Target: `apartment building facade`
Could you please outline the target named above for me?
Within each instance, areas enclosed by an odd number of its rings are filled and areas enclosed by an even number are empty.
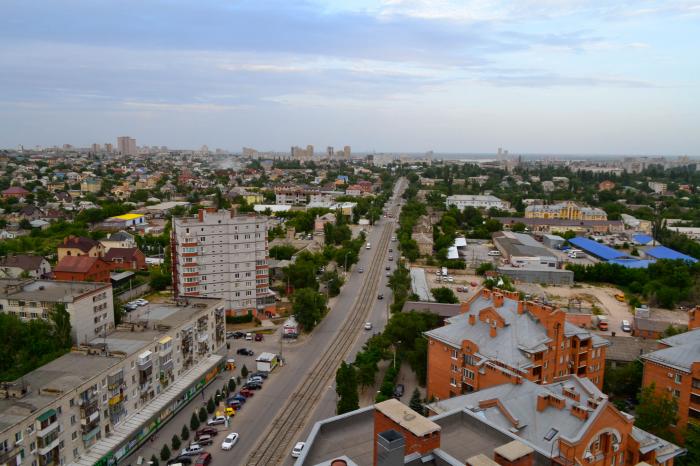
[[[64,304],[70,317],[72,339],[75,344],[84,343],[105,334],[114,328],[113,296],[111,284],[74,281],[70,282],[49,280],[25,279],[1,279],[0,284],[0,312],[17,315],[21,320],[49,319],[49,314],[56,304]]]
[[[659,340],[659,349],[655,351],[645,354],[641,357],[644,365],[643,379],[642,384],[644,388],[653,384],[657,393],[661,395],[674,397],[678,405],[678,420],[675,426],[676,432],[682,432],[689,422],[700,423],[700,308],[696,307],[689,312],[689,331],[681,334]]]
[[[225,344],[225,317],[221,300],[195,299],[187,305],[159,305],[151,310],[151,324],[134,324],[116,329],[105,338],[98,338],[31,372],[14,382],[0,385],[0,464],[19,466],[48,466],[73,464],[83,466],[114,465],[134,451],[171,416],[189,402],[216,374],[223,364],[223,357],[213,354]]]
[[[208,209],[199,211],[197,217],[173,219],[171,239],[173,270],[173,286],[176,297],[214,297],[223,299],[225,308],[230,315],[243,315],[248,312],[263,318],[275,313],[275,295],[269,288],[269,276],[267,230],[267,217],[253,214],[238,215],[233,211]]]
[[[581,206],[570,201],[553,204],[540,204],[527,206],[525,210],[525,218],[555,219],[574,220],[607,220],[607,213],[603,210],[599,208]]]
[[[447,208],[456,207],[460,210],[464,209],[466,207],[471,207],[487,209],[494,208],[502,210],[506,210],[510,209],[510,205],[508,202],[491,195],[454,195],[446,197],[446,204]]]
[[[425,333],[428,343],[427,398],[434,396],[438,399],[445,399],[504,383],[517,383],[523,379],[543,384],[553,383],[572,374],[587,378],[598,387],[602,388],[607,341],[588,331],[566,322],[566,313],[560,309],[534,302],[520,300],[518,292],[483,289],[461,304],[460,314],[447,320],[444,326]]]

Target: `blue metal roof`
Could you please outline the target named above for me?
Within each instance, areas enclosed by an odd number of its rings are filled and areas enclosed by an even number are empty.
[[[617,250],[587,238],[577,237],[569,240],[570,243],[592,255],[607,261],[614,259],[625,257],[627,256],[626,254]]]
[[[694,263],[699,260],[687,255],[664,246],[656,246],[645,251],[645,254],[650,257],[658,259],[667,259],[674,260],[679,259]]]
[[[614,264],[620,265],[624,267],[631,268],[647,268],[651,264],[655,262],[654,260],[638,259],[625,259],[622,258],[618,259],[614,259],[607,262]]]
[[[653,241],[653,237],[649,235],[643,234],[634,234],[633,236],[632,234],[632,239],[637,243],[643,245],[645,245]]]

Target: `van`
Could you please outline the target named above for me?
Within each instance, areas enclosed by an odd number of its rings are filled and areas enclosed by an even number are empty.
[[[371,249],[371,243],[369,242],[366,243],[366,248],[367,250]]]
[[[496,257],[501,255],[500,251],[496,250],[490,250],[487,255],[489,256]]]

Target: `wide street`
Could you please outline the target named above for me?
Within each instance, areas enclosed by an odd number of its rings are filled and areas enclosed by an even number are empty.
[[[390,242],[389,247],[394,249],[394,261],[388,262],[388,249],[380,251],[375,247],[361,250],[359,263],[353,267],[339,295],[330,301],[330,311],[310,335],[305,335],[297,341],[285,341],[280,338],[281,330],[272,335],[266,335],[264,342],[253,342],[241,340],[231,340],[228,354],[236,359],[238,369],[233,373],[224,371],[206,390],[204,395],[176,415],[157,435],[157,440],[144,446],[128,459],[133,465],[140,455],[147,460],[155,453],[157,457],[164,442],[169,443],[174,434],[179,434],[183,425],[189,425],[191,414],[233,375],[239,375],[243,364],[251,371],[255,371],[255,356],[237,356],[235,351],[243,346],[254,350],[256,355],[264,351],[281,353],[285,361],[285,365],[276,369],[264,384],[234,417],[229,427],[219,426],[220,432],[212,446],[206,448],[213,456],[212,466],[243,464],[261,436],[284,405],[288,397],[304,380],[309,370],[320,356],[330,345],[364,287],[371,286],[365,278],[368,274],[357,272],[361,266],[368,271],[370,262],[379,255],[382,262],[382,274],[377,293],[383,293],[384,300],[376,299],[368,319],[373,325],[373,331],[362,331],[346,360],[352,360],[364,342],[372,333],[381,331],[386,323],[391,296],[388,287],[385,266],[390,266],[394,270],[398,256],[397,242]],[[312,418],[306,423],[300,420],[300,441],[315,421],[335,414],[335,390],[330,380],[328,389],[319,401],[318,408],[310,407]],[[395,218],[381,218],[369,231],[367,241],[374,245],[378,244],[382,230],[387,225],[394,230],[398,215],[397,208]],[[227,432],[238,432],[241,438],[231,451],[221,451],[220,444]],[[395,192],[402,192],[406,180],[396,186]],[[386,204],[391,209],[398,201],[398,196]]]

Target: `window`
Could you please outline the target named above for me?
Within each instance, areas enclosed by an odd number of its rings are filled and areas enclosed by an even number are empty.
[[[454,364],[452,364],[451,367],[451,371],[456,372],[458,371],[458,367]]]
[[[458,357],[458,350],[452,349],[451,352],[451,358],[453,359],[457,359]]]
[[[452,386],[456,386],[456,382],[455,378],[450,378],[450,385]]]
[[[71,425],[74,425],[77,421],[76,422],[76,417],[75,415],[71,415],[70,422]]]
[[[71,436],[72,441],[77,439],[77,431],[74,431]]]
[[[675,382],[676,384],[680,384],[682,380],[682,375],[680,374],[675,374]]]
[[[673,390],[673,395],[675,398],[679,398],[681,393],[680,394],[680,390],[676,389]]]
[[[22,441],[23,439],[22,431],[21,430],[15,433],[15,443],[18,443]]]
[[[474,372],[470,370],[465,368],[464,370],[463,368],[463,374],[464,378],[472,380],[474,379]]]
[[[464,355],[463,357],[463,361],[465,365],[475,365],[476,363],[476,358],[472,355]]]

